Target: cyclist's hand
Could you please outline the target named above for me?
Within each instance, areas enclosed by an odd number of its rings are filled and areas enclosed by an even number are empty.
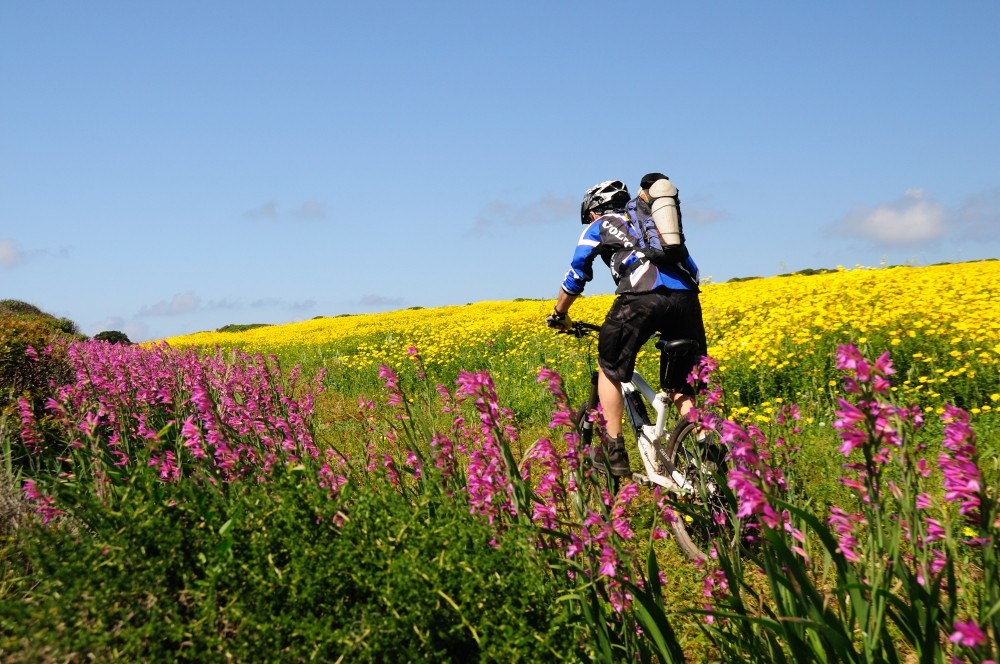
[[[562,332],[568,332],[572,330],[572,322],[567,313],[560,313],[553,310],[553,313],[546,317],[545,321],[547,326]]]

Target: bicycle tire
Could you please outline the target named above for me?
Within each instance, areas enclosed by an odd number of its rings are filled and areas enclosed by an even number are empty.
[[[693,489],[676,495],[680,507],[670,525],[679,548],[691,560],[707,559],[710,548],[725,533],[730,513],[727,494],[720,486],[719,478],[725,476],[725,461],[720,454],[718,459],[705,459],[707,451],[723,449],[716,439],[712,440],[714,433],[710,434],[708,444],[698,442],[696,438],[698,427],[697,423],[681,419],[672,431],[665,446],[657,446],[657,453],[683,476],[685,480]]]

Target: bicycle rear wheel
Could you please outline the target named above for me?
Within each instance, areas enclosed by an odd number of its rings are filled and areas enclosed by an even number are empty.
[[[664,447],[659,447],[658,452],[675,472],[674,477],[682,485],[676,493],[675,512],[671,527],[678,545],[690,560],[706,559],[713,544],[718,540],[729,540],[726,536],[732,513],[725,484],[726,467],[725,450],[715,433],[710,431],[703,441],[697,441],[698,427],[697,423],[681,419],[674,428]]]

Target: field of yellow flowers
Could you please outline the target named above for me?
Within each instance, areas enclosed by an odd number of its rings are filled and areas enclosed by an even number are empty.
[[[945,403],[954,403],[979,417],[1000,408],[1000,261],[992,260],[935,266],[840,269],[820,274],[800,274],[703,285],[702,301],[710,352],[719,362],[733,414],[763,420],[783,401],[821,402],[838,380],[832,361],[837,344],[851,341],[875,354],[890,351],[896,371],[894,386],[901,400],[919,403],[927,412],[941,412]],[[409,349],[415,346],[432,376],[451,381],[460,369],[490,369],[499,387],[532,386],[540,365],[559,369],[568,385],[582,390],[596,353],[593,343],[550,332],[542,321],[552,308],[552,300],[485,301],[481,303],[428,309],[418,308],[379,314],[327,317],[291,324],[261,327],[241,332],[204,332],[165,340],[172,346],[235,347],[250,353],[274,354],[283,360],[326,368],[335,387],[350,392],[375,385],[379,365],[407,366]],[[571,311],[574,320],[602,321],[614,296],[600,295],[580,299]],[[650,343],[639,358],[639,369],[655,374],[656,352]]]

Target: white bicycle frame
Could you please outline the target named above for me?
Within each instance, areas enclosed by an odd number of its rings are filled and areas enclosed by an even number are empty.
[[[622,383],[621,387],[623,399],[627,405],[629,392],[638,392],[654,410],[656,420],[652,425],[643,425],[641,433],[637,433],[637,443],[648,481],[674,492],[690,492],[695,490],[695,486],[667,461],[658,459],[653,441],[663,441],[668,411],[673,405],[670,395],[664,391],[655,391],[637,371],[631,381]]]

